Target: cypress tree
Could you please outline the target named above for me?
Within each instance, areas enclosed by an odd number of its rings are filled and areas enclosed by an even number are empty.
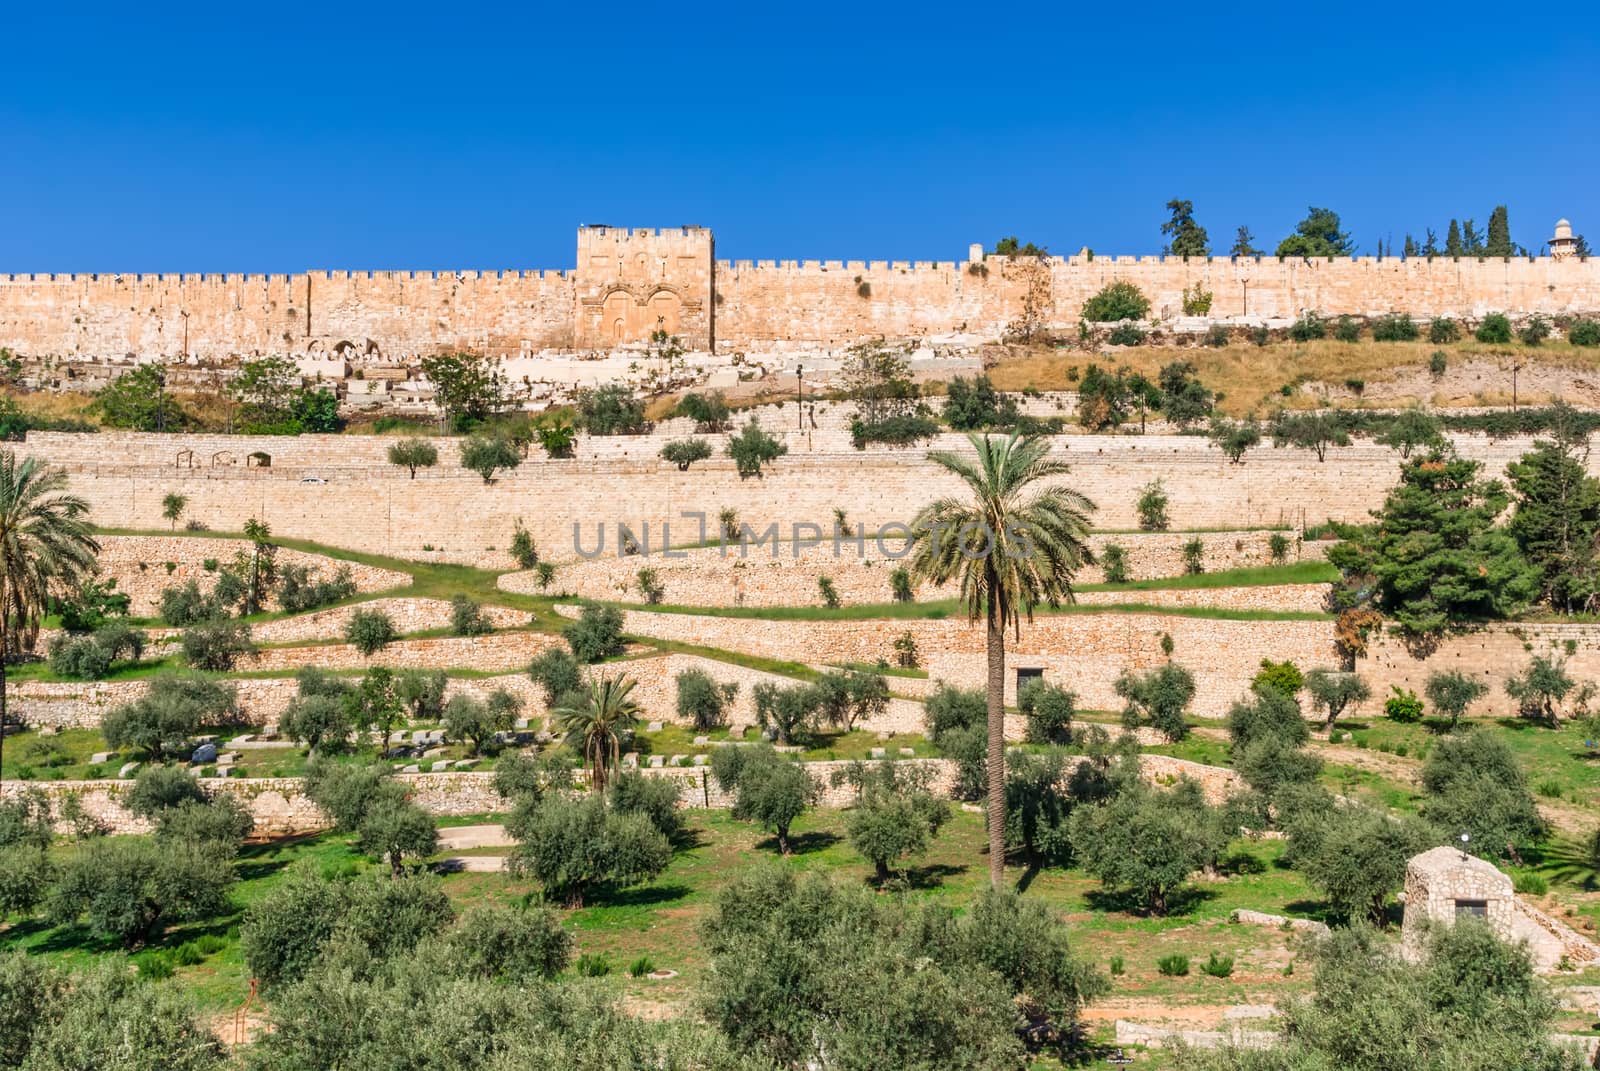
[[[1489,219],[1485,249],[1485,255],[1493,257],[1509,257],[1514,255],[1515,249],[1510,237],[1507,205],[1498,205],[1493,210]]]
[[[1445,244],[1445,255],[1454,258],[1459,258],[1464,252],[1459,224],[1456,219],[1452,218],[1448,226]]]

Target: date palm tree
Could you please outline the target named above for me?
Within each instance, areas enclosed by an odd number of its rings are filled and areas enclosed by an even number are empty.
[[[554,708],[551,713],[558,728],[569,735],[576,734],[591,772],[591,786],[602,793],[607,786],[610,771],[620,763],[621,735],[637,725],[640,706],[630,697],[636,681],[624,674],[592,681],[579,705]]]
[[[14,652],[31,647],[47,609],[50,587],[76,589],[88,575],[98,571],[98,546],[87,519],[88,503],[78,496],[64,493],[67,478],[62,470],[45,468],[30,456],[19,461],[11,451],[0,451],[0,760],[3,760],[7,663]]]
[[[1067,464],[1049,459],[1049,445],[1037,436],[970,436],[976,458],[942,451],[929,452],[928,459],[961,479],[969,494],[939,499],[922,508],[913,524],[912,573],[922,582],[937,586],[956,581],[970,622],[983,618],[987,632],[987,818],[991,883],[998,888],[1004,880],[1005,769],[1004,746],[1005,633],[1009,627],[1019,637],[1022,618],[1032,623],[1034,608],[1042,603],[1053,608],[1074,600],[1072,581],[1076,570],[1093,559],[1088,543],[1089,515],[1096,507],[1085,496],[1064,486],[1038,486],[1066,474]]]

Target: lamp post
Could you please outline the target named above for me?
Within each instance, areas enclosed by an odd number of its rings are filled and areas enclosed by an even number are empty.
[[[797,429],[803,432],[804,428],[803,385],[803,365],[797,365],[796,369],[797,385]]]

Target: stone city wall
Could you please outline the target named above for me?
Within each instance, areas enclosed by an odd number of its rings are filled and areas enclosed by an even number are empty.
[[[931,498],[960,491],[955,478],[927,461],[921,451],[791,455],[778,460],[761,479],[741,480],[724,458],[683,471],[657,461],[556,461],[535,457],[491,483],[446,467],[411,478],[383,462],[316,468],[321,483],[301,483],[293,451],[366,450],[365,437],[240,440],[231,447],[241,455],[257,443],[286,455],[270,469],[186,469],[156,459],[182,449],[187,436],[97,436],[32,432],[22,451],[66,468],[72,490],[88,499],[96,522],[104,527],[161,528],[161,500],[172,491],[189,497],[188,515],[219,531],[238,531],[252,517],[266,519],[279,536],[320,540],[357,550],[417,558],[513,567],[505,551],[517,520],[525,522],[547,560],[571,560],[576,544],[586,553],[617,554],[616,526],[625,524],[652,549],[701,540],[699,513],[713,536],[719,510],[731,507],[758,535],[775,523],[785,539],[799,523],[831,528],[835,509],[844,509],[852,525],[907,525]],[[1108,530],[1135,530],[1138,488],[1159,477],[1165,486],[1174,528],[1263,528],[1328,520],[1363,521],[1397,479],[1394,452],[1372,444],[1335,449],[1324,464],[1305,451],[1257,449],[1241,464],[1231,464],[1202,438],[1190,436],[1104,437],[1063,435],[1052,441],[1058,456],[1072,467],[1066,481],[1097,503],[1094,526]],[[1532,445],[1529,440],[1460,439],[1459,448],[1495,474]]]
[[[1468,709],[1468,716],[1517,716],[1517,704],[1505,692],[1506,679],[1523,673],[1536,655],[1563,662],[1573,680],[1600,682],[1600,625],[1543,623],[1537,624],[1495,624],[1452,633],[1422,650],[1411,649],[1399,636],[1386,631],[1371,639],[1366,656],[1357,662],[1356,670],[1367,679],[1378,702],[1391,696],[1393,686],[1423,695],[1427,678],[1435,672],[1459,671],[1486,684],[1487,692]]]
[[[1038,314],[1054,330],[1075,329],[1086,300],[1109,282],[1132,281],[1152,300],[1152,317],[1180,316],[1184,288],[1199,287],[1213,293],[1212,317],[1254,320],[1291,318],[1308,309],[1368,316],[1401,310],[1416,316],[1479,316],[1495,311],[1554,314],[1600,310],[1600,267],[1594,259],[1429,260],[1125,257],[983,258],[975,245],[965,261],[714,261],[710,233],[699,228],[580,229],[576,271],[320,272],[292,275],[0,274],[0,344],[29,356],[222,358],[270,354],[342,353],[352,358],[402,358],[461,349],[503,356],[640,341],[662,323],[696,349],[736,350],[780,343],[840,344],[871,337],[998,336],[1021,315],[1029,291],[1044,295]]]

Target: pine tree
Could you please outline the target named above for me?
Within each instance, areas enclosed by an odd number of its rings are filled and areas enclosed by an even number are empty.
[[[1413,236],[1408,232],[1405,236],[1403,246],[1403,257],[1409,259],[1419,256],[1419,248]]]
[[[1431,259],[1437,255],[1439,251],[1436,232],[1430,227],[1425,229],[1425,240],[1421,251],[1423,255]]]
[[[1253,236],[1246,225],[1239,225],[1234,243],[1229,254],[1236,257],[1245,256],[1257,256],[1262,252],[1253,245]]]
[[[1454,258],[1459,258],[1464,252],[1459,224],[1456,219],[1452,218],[1449,223],[1445,244],[1445,255]]]
[[[1464,221],[1462,232],[1462,238],[1465,254],[1469,256],[1484,256],[1484,240],[1481,232],[1477,231],[1474,220],[1468,219]]]
[[[1171,242],[1164,251],[1175,256],[1209,256],[1211,249],[1207,232],[1193,219],[1193,202],[1188,200],[1172,199],[1165,205],[1171,214],[1170,220],[1161,225],[1161,233],[1171,236]]]
[[[1488,225],[1485,255],[1492,257],[1509,257],[1514,255],[1515,249],[1510,236],[1507,205],[1498,205],[1493,209]]]

